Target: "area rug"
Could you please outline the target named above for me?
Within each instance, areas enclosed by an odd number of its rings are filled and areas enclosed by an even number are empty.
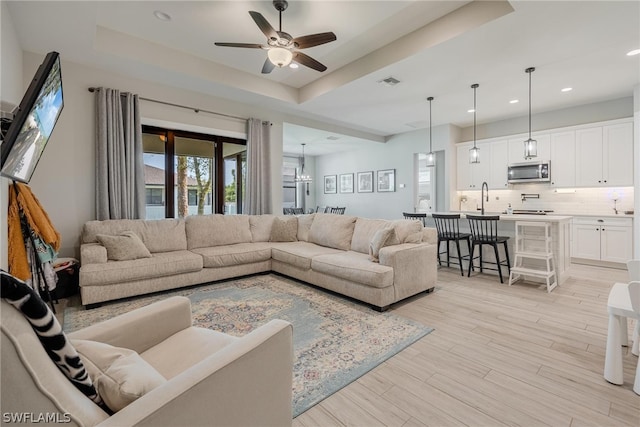
[[[424,336],[430,333],[432,329],[411,320],[389,313],[379,313],[366,306],[326,292],[281,276],[271,274],[254,276],[118,302],[90,310],[85,310],[81,307],[68,307],[64,314],[64,331],[69,332],[175,295],[184,295],[192,301],[193,325],[212,329],[236,336],[241,336],[274,318],[287,320],[293,324],[294,359],[293,378],[293,413],[295,417],[350,383]]]

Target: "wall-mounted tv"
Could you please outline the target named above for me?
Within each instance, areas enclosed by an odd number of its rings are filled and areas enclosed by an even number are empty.
[[[8,128],[0,149],[0,175],[16,181],[28,183],[31,178],[61,112],[63,108],[63,94],[60,61],[58,52],[49,52],[38,69],[25,94]]]

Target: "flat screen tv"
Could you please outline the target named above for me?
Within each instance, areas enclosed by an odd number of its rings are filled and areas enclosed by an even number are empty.
[[[61,112],[63,108],[63,94],[60,61],[58,52],[50,52],[39,67],[24,96],[8,128],[0,149],[0,175],[16,181],[27,183],[29,182]]]

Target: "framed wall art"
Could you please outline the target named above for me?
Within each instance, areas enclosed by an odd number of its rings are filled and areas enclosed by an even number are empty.
[[[386,170],[377,170],[377,192],[395,192],[395,169],[390,169]]]
[[[360,193],[374,192],[373,179],[374,175],[374,171],[368,171],[366,172],[358,172],[357,177],[357,191]]]
[[[327,194],[333,194],[337,193],[337,176],[335,175],[326,175],[328,176],[324,176],[324,193]]]
[[[353,193],[354,191],[354,175],[353,173],[349,173],[347,174],[341,174],[339,177],[339,185],[340,193]]]

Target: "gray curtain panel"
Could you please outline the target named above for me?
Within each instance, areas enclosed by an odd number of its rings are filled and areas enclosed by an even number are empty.
[[[266,214],[272,214],[271,193],[270,140],[270,129],[271,123],[257,119],[251,118],[247,122],[247,165],[246,192],[243,213],[251,215]]]
[[[98,220],[115,219],[136,219],[145,217],[145,192],[142,135],[138,95],[123,93],[116,89],[100,88],[96,92],[96,215]]]

